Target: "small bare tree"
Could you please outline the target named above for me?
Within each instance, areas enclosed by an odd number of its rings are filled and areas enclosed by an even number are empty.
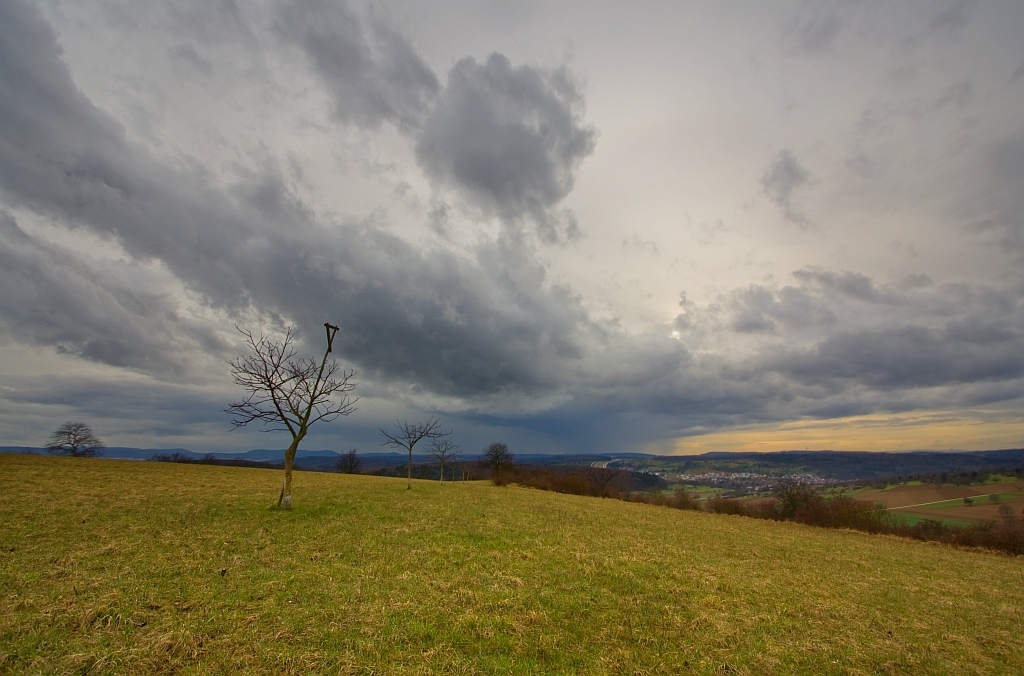
[[[329,421],[353,413],[357,399],[349,396],[357,384],[353,380],[356,372],[343,370],[334,359],[328,360],[334,337],[339,328],[326,322],[327,348],[319,365],[311,358],[298,359],[292,346],[293,332],[289,329],[282,340],[276,341],[262,335],[257,338],[250,331],[238,329],[245,337],[250,353],[229,362],[235,383],[248,391],[244,399],[231,404],[225,411],[233,416],[233,427],[238,428],[255,421],[262,422],[266,431],[288,431],[293,439],[285,452],[285,477],[278,505],[291,509],[292,468],[297,448],[311,426],[318,421]]]
[[[407,489],[411,489],[411,472],[413,447],[419,442],[425,439],[438,439],[451,433],[440,430],[440,420],[433,417],[422,423],[395,422],[395,432],[379,427],[379,431],[384,438],[380,445],[403,448],[408,451],[407,476]]]
[[[90,426],[84,423],[69,421],[60,426],[51,436],[46,448],[50,453],[68,455],[75,457],[91,457],[103,455],[104,445],[94,434]]]
[[[1010,505],[1001,503],[998,509],[999,514],[1002,519],[1007,530],[1014,530],[1017,525],[1016,519],[1014,517],[1014,510]]]
[[[456,460],[461,453],[458,445],[453,442],[450,438],[438,438],[433,441],[430,450],[430,454],[440,463],[440,482],[443,483],[444,472],[446,463],[451,463]]]
[[[353,448],[346,453],[341,454],[336,464],[337,471],[341,473],[350,474],[359,474],[362,466],[362,462],[357,455],[357,450]]]
[[[620,471],[603,466],[591,466],[585,468],[584,475],[588,482],[592,484],[598,496],[604,498],[608,497],[614,485],[620,477]]]
[[[487,447],[482,455],[480,463],[483,467],[492,471],[493,475],[492,479],[496,485],[501,485],[503,478],[503,473],[507,471],[513,463],[514,457],[506,444],[501,442],[496,442],[491,444]]]

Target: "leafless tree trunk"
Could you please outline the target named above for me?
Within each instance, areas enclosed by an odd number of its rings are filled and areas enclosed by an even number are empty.
[[[440,421],[436,418],[430,418],[424,423],[420,424],[404,422],[400,423],[396,421],[394,432],[380,428],[379,431],[384,438],[380,445],[405,448],[408,452],[407,473],[407,489],[411,489],[411,471],[413,447],[420,441],[424,439],[438,439],[451,434],[440,429]]]
[[[225,411],[233,415],[233,424],[236,429],[255,421],[263,422],[266,431],[288,431],[293,439],[285,452],[285,477],[277,506],[290,509],[292,505],[292,470],[297,448],[313,424],[321,420],[330,421],[354,412],[357,399],[348,394],[356,387],[354,371],[344,371],[335,360],[328,361],[334,337],[339,328],[326,322],[327,348],[318,367],[313,359],[296,359],[291,328],[280,342],[261,335],[257,338],[249,331],[238,329],[245,337],[250,353],[229,362],[235,382],[248,392],[241,401],[232,403]]]
[[[447,438],[434,439],[429,453],[440,463],[440,478],[439,482],[443,483],[445,464],[455,459],[460,453],[459,446]]]

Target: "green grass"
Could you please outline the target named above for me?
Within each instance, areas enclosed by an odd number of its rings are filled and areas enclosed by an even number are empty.
[[[474,483],[443,485],[372,477],[298,473],[294,511],[270,510],[280,486],[280,472],[240,468],[0,455],[0,672],[21,673],[684,674],[891,674],[1014,673],[1024,661],[1024,566],[1021,559],[878,536]]]
[[[948,526],[961,527],[969,527],[978,525],[979,521],[975,520],[944,516],[928,517],[915,514],[906,513],[900,510],[890,510],[889,513],[908,525],[914,525],[923,521],[938,521]]]

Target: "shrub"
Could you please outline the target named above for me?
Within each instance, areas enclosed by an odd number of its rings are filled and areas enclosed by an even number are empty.
[[[715,513],[735,515],[746,515],[743,503],[736,499],[717,496],[707,501],[708,510]]]
[[[681,486],[676,489],[674,494],[668,501],[669,506],[677,509],[692,510],[700,510],[700,503],[689,493]]]

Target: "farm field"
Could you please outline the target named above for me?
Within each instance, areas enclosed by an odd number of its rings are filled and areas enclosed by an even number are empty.
[[[104,673],[671,674],[966,674],[1011,673],[1024,663],[1024,559],[894,538],[475,483],[439,485],[377,477],[297,473],[294,511],[270,509],[280,487],[280,472],[247,468],[7,455],[0,457],[0,671],[7,673]]]
[[[1008,479],[997,482],[966,486],[923,484],[897,486],[884,489],[861,492],[854,495],[855,499],[881,503],[898,515],[921,519],[941,519],[953,524],[967,524],[985,521],[1001,521],[999,506],[1005,504],[1010,506],[1015,517],[1020,519],[1024,508],[1024,483],[1019,479]],[[973,504],[964,504],[964,498],[972,498]],[[992,500],[993,495],[998,495],[998,503]]]

